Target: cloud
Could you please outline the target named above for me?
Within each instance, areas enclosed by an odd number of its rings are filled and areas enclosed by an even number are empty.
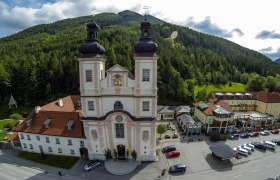
[[[43,0],[41,0],[41,4],[39,7],[37,3],[33,8],[28,4],[25,6],[21,4],[21,6],[17,6],[9,7],[7,3],[1,2],[0,3],[0,37],[6,36],[27,28],[38,24],[55,22],[55,21],[67,18],[71,18],[75,17],[88,15],[93,14],[93,10],[96,0],[78,0],[80,1],[72,0],[64,0],[50,1],[46,2]],[[113,12],[117,12],[118,10],[112,6],[108,6],[102,9],[97,9],[95,13],[98,12],[102,12],[106,11]],[[30,4],[32,0],[28,0]]]
[[[242,29],[236,28],[231,30],[227,30],[220,27],[211,21],[211,17],[207,16],[209,17],[205,17],[205,19],[199,22],[195,22],[193,17],[190,17],[190,18],[186,20],[185,24],[190,27],[205,33],[217,36],[228,38],[232,38],[234,34],[237,34],[238,36],[242,36],[245,34],[240,30]]]
[[[258,39],[280,39],[280,33],[276,33],[273,29],[273,31],[262,30],[264,31],[261,31],[261,32],[257,34],[255,38]]]
[[[260,49],[259,51],[268,57],[273,60],[275,60],[279,58],[280,58],[280,47],[279,47],[275,50],[274,51],[272,47],[268,47],[266,48]]]

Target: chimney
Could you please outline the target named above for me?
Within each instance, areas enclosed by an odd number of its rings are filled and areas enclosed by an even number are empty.
[[[63,105],[63,100],[61,99],[58,100],[58,104],[61,108]]]
[[[38,115],[38,113],[41,109],[41,107],[39,106],[37,106],[35,107],[35,111]]]

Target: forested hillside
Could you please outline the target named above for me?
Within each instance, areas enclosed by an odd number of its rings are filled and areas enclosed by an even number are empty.
[[[153,23],[152,38],[159,46],[158,54],[160,58],[158,62],[158,79],[159,97],[160,103],[170,100],[180,103],[190,103],[194,101],[194,86],[205,84],[226,84],[232,81],[252,84],[257,79],[262,81],[260,87],[267,90],[273,91],[276,86],[280,85],[280,66],[261,54],[252,50],[245,48],[224,39],[200,33],[188,28],[167,23],[149,15],[148,19]],[[9,37],[0,39],[0,102],[5,102],[11,93],[22,104],[41,104],[71,94],[79,94],[79,87],[78,66],[77,57],[79,57],[78,47],[85,40],[86,34],[86,23],[92,21],[93,17],[87,16],[59,21],[51,24],[44,24],[32,27]],[[106,67],[108,68],[117,63],[126,67],[133,72],[134,68],[133,53],[133,44],[138,41],[140,34],[140,23],[143,18],[141,15],[130,11],[123,11],[118,14],[110,13],[103,13],[95,16],[94,19],[102,27],[99,36],[100,43],[106,48]],[[173,31],[178,31],[178,36],[174,41],[169,37]],[[268,88],[267,80],[258,76],[269,77],[273,85]]]

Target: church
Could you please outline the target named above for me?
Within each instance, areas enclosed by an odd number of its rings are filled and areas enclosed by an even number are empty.
[[[23,123],[17,127],[16,132],[12,139],[14,146],[16,146],[16,138],[24,151],[43,152],[51,154],[59,154],[81,156],[86,148],[87,154],[89,159],[105,159],[104,153],[109,150],[115,154],[119,158],[129,158],[132,151],[136,151],[137,155],[137,160],[144,161],[154,161],[156,157],[156,128],[157,106],[157,63],[158,57],[156,53],[158,46],[151,38],[151,24],[148,20],[141,21],[141,33],[139,41],[134,46],[134,55],[133,59],[135,63],[134,75],[127,70],[126,68],[116,64],[106,70],[105,65],[106,60],[105,53],[105,48],[98,42],[98,35],[99,27],[95,22],[87,23],[87,37],[85,43],[79,47],[80,57],[78,58],[79,66],[80,88],[80,96],[69,96],[41,107],[36,107]],[[63,145],[55,143],[51,145],[50,138],[56,143],[59,138],[66,142],[76,142],[77,147],[72,148],[70,153],[68,145]],[[34,143],[39,139],[48,139],[48,143]],[[61,116],[63,119],[64,123],[54,123],[61,120]],[[75,130],[76,135],[70,133]],[[60,134],[59,130],[64,129]],[[52,128],[56,128],[56,130],[51,130]],[[56,124],[55,127],[51,124]]]

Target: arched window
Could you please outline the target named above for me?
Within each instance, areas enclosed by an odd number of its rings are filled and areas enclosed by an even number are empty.
[[[121,102],[120,101],[116,101],[114,105],[114,110],[123,110],[123,106]]]
[[[92,130],[91,133],[93,139],[96,140],[98,138],[97,131],[96,130]]]
[[[143,131],[142,133],[142,137],[143,141],[147,141],[149,138],[149,131]]]
[[[122,80],[120,75],[115,75],[114,80],[114,86],[122,86]]]

